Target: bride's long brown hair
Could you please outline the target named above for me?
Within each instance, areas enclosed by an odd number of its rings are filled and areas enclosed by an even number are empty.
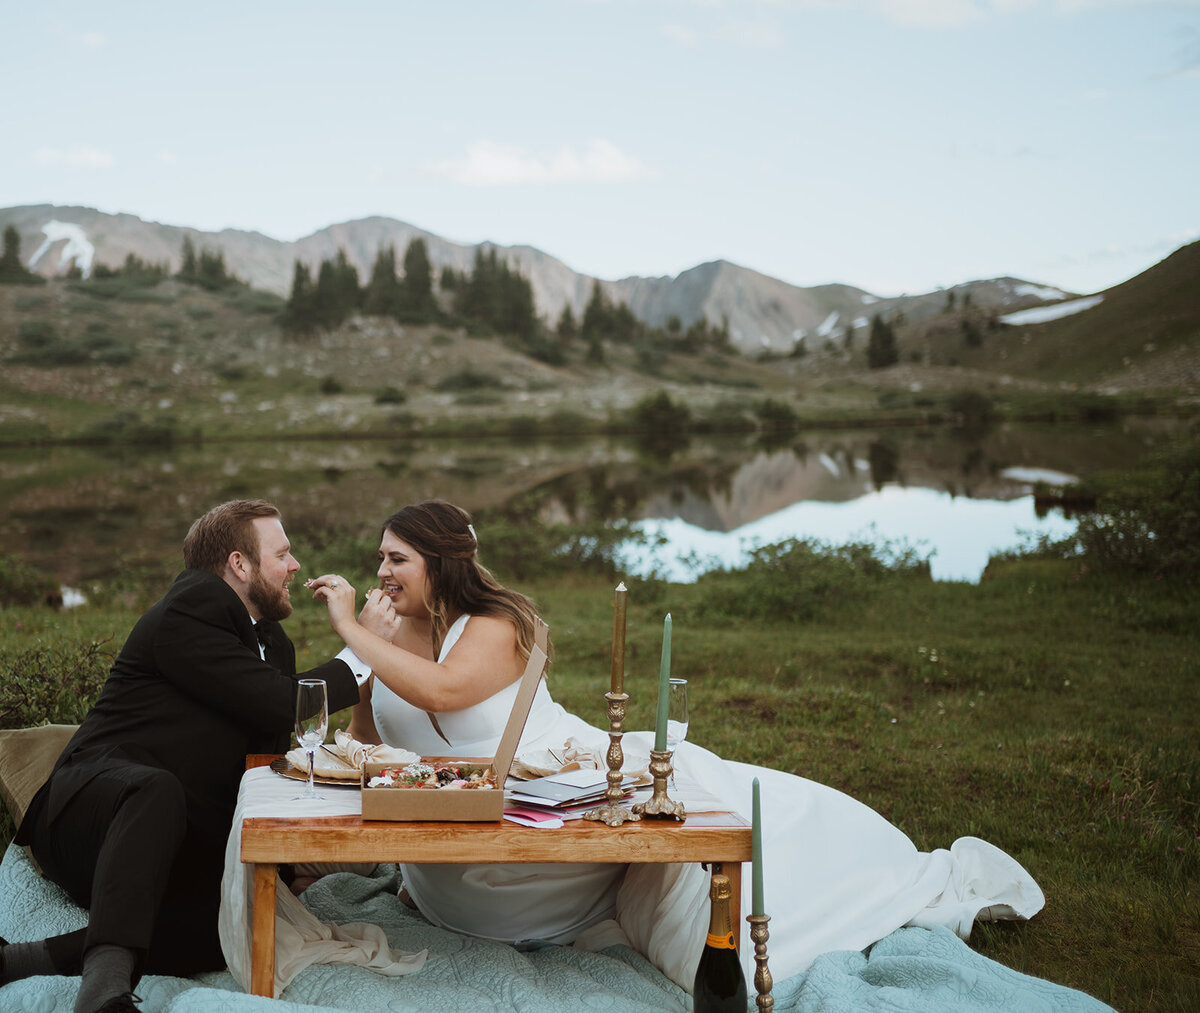
[[[521,655],[527,659],[534,644],[536,610],[532,601],[524,595],[501,585],[478,559],[478,545],[470,513],[446,501],[432,500],[404,507],[386,520],[382,528],[416,549],[425,562],[427,582],[423,592],[431,619],[434,658],[438,657],[452,615],[486,615],[507,619],[514,625]]]

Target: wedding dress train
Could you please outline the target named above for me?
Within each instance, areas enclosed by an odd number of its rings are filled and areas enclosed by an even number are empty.
[[[902,926],[946,926],[966,939],[975,920],[1032,917],[1045,903],[1036,882],[1014,859],[985,841],[964,836],[947,848],[922,854],[903,833],[870,808],[835,789],[783,772],[725,760],[687,741],[676,751],[676,769],[749,819],[752,779],[760,780],[764,859],[764,899],[769,916],[771,971],[778,980],[804,970],[824,951],[864,948]],[[408,891],[430,922],[465,933],[512,942],[541,940],[597,949],[615,942],[628,942],[683,987],[689,989],[708,923],[707,874],[699,865],[536,865],[424,865],[401,867]],[[509,714],[516,684],[465,711],[437,714],[437,723],[376,682],[373,692],[374,717],[383,741],[428,755],[492,755]],[[518,757],[574,741],[604,756],[609,737],[555,703],[544,683],[539,688],[518,749]],[[622,741],[627,756],[648,755],[653,733],[631,732]],[[442,656],[452,647],[470,617],[462,617],[448,632]],[[740,953],[751,971],[753,950],[743,921]],[[750,869],[743,873],[743,911],[749,913]]]

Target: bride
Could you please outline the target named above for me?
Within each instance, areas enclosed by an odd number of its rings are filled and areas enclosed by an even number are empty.
[[[379,551],[379,587],[370,591],[358,620],[354,588],[332,573],[309,582],[339,636],[374,671],[353,711],[350,733],[359,741],[402,746],[425,755],[490,755],[495,752],[536,633],[537,615],[528,597],[500,585],[478,559],[478,544],[469,514],[450,503],[431,501],[405,507],[385,521]],[[1017,862],[985,841],[961,837],[950,849],[921,854],[904,834],[866,806],[833,789],[783,772],[732,762],[685,741],[676,753],[676,768],[748,818],[753,777],[761,781],[765,890],[770,923],[771,972],[779,980],[804,970],[821,952],[864,948],[904,925],[947,926],[966,938],[976,918],[1030,918],[1045,902],[1039,887]],[[707,873],[696,865],[534,864],[407,864],[401,867],[406,899],[436,926],[516,944],[571,943],[594,950],[622,941],[638,949],[683,987],[689,989],[708,923]],[[544,682],[538,688],[518,753],[561,748],[569,738],[603,756],[608,736],[554,703]],[[648,733],[626,733],[625,752],[649,749]],[[368,623],[391,632],[388,640],[368,631]],[[743,924],[742,959],[752,966]]]

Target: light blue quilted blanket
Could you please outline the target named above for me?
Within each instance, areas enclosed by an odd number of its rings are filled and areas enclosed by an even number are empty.
[[[384,978],[360,967],[316,965],[302,971],[277,1001],[244,994],[227,971],[190,978],[145,977],[138,987],[144,1013],[315,1013],[332,1009],[357,1013],[425,1013],[442,1010],[515,1011],[522,1013],[570,1013],[574,1011],[687,1011],[691,998],[636,952],[620,945],[594,954],[556,945],[528,952],[438,929],[396,900],[399,878],[394,866],[382,866],[371,879],[342,873],[320,881],[303,894],[305,903],[322,921],[372,922],[383,926],[393,947],[407,952],[427,948],[430,956],[422,971],[396,978]],[[1017,973],[974,952],[948,929],[903,928],[863,952],[839,952],[822,955],[808,971],[774,984],[775,1009],[784,1013],[909,1013],[1111,1013],[1110,1007],[1082,993]],[[87,917],[58,888],[37,876],[23,849],[10,846],[0,865],[0,936],[16,941],[40,938],[83,926]],[[44,976],[0,987],[0,1009],[6,1013],[71,1013],[79,979]]]

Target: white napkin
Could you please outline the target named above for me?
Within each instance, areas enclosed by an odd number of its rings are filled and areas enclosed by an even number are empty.
[[[570,737],[558,751],[547,748],[530,750],[516,757],[510,772],[516,778],[530,779],[577,769],[608,770],[607,751],[599,751],[589,747],[576,738]],[[649,782],[648,766],[650,753],[633,745],[632,751],[628,743],[624,743],[622,773],[628,777],[644,777]]]
[[[420,755],[407,749],[378,744],[363,744],[340,728],[335,732],[335,744],[318,747],[314,755],[314,775],[322,777],[343,780],[359,780],[364,763],[368,761],[399,765],[409,764],[420,759]],[[286,753],[289,764],[306,775],[308,771],[308,758],[305,749],[298,747]]]

